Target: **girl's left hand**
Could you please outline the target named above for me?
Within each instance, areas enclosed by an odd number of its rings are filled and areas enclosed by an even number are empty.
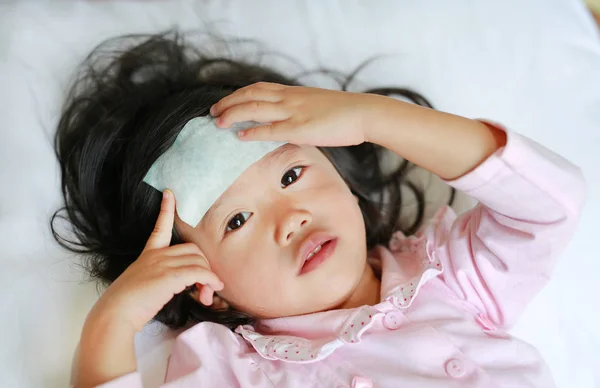
[[[345,92],[308,87],[288,86],[272,83],[259,82],[237,90],[211,107],[210,114],[217,118],[216,123],[218,127],[227,128],[236,122],[253,121],[266,124],[238,132],[240,139],[251,141],[275,141],[318,146],[342,146],[357,145],[368,140],[365,129],[369,127],[371,122],[388,98],[376,95]]]

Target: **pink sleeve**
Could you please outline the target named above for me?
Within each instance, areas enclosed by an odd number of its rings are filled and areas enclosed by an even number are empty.
[[[253,360],[254,355],[260,357],[256,353],[251,351],[251,346],[224,326],[213,323],[205,322],[198,324],[179,335],[176,339],[170,356],[164,383],[160,388],[191,387],[241,387],[272,388],[274,385]],[[140,373],[136,372],[125,375],[100,386],[98,388],[143,388]]]
[[[244,339],[232,332],[222,325],[203,321],[180,335],[175,342],[168,364],[164,388],[185,386],[196,387],[273,387],[273,385],[254,360],[253,356],[258,356]]]
[[[133,372],[113,380],[96,387],[97,388],[143,388],[141,377],[139,372]]]
[[[443,279],[454,295],[472,305],[497,325],[508,327],[514,323],[527,304],[550,278],[556,259],[564,249],[574,231],[584,199],[585,186],[581,171],[568,161],[531,140],[507,130],[507,145],[496,152],[474,170],[462,177],[447,183],[477,199],[480,203],[473,209],[461,215],[447,228],[442,221],[435,229],[434,240],[436,251],[444,265]]]

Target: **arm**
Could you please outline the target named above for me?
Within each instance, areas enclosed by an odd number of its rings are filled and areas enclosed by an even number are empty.
[[[444,214],[436,228],[433,239],[436,254],[444,265],[443,279],[455,296],[471,305],[497,325],[510,327],[530,301],[549,280],[557,257],[561,254],[574,231],[583,204],[584,184],[581,171],[566,160],[527,138],[481,122],[431,110],[393,100],[381,103],[380,118],[367,134],[367,139],[392,150],[405,158],[445,179],[447,183],[479,200],[480,204],[457,219],[450,213]]]
[[[74,379],[76,388],[94,387],[106,382],[136,371],[137,367],[134,344],[134,333],[124,325],[117,321],[100,317],[95,320],[93,310],[83,327],[81,338],[74,365],[75,374]]]
[[[456,178],[472,169],[506,142],[503,132],[476,121],[422,107],[379,95],[343,92],[305,87],[291,87],[269,83],[258,83],[238,90],[211,107],[211,114],[216,117],[216,124],[220,127],[228,127],[237,122],[252,120],[267,124],[237,132],[241,139],[253,141],[259,140],[278,141],[319,146],[349,146],[368,141],[384,146],[416,164],[446,179]]]
[[[199,301],[206,305],[212,304],[214,290],[220,290],[225,286],[211,270],[199,247],[190,243],[170,246],[175,215],[175,202],[171,191],[165,191],[156,225],[141,254],[108,288],[94,306],[86,319],[75,363],[74,384],[76,388],[86,388],[102,385],[104,386],[141,387],[141,380],[139,374],[135,373],[136,365],[134,342],[135,333],[139,332],[173,296],[182,292],[190,285],[195,285],[199,290]]]
[[[476,120],[437,111],[389,98],[376,96],[379,100],[372,114],[374,119],[369,121],[365,135],[366,140],[380,145],[392,151],[415,164],[428,170],[444,179],[455,179],[465,174],[473,169],[506,143],[506,137],[505,132]]]
[[[568,161],[531,140],[512,132],[507,132],[507,145],[492,155],[470,173],[448,183],[479,200],[481,204],[456,219],[449,214],[445,215],[435,229],[433,241],[440,259],[444,264],[443,279],[453,293],[460,299],[470,303],[497,325],[508,327],[512,326],[524,308],[550,279],[557,258],[564,250],[575,230],[584,200],[585,186],[581,171]]]

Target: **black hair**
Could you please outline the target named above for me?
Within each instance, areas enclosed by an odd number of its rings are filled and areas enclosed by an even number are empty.
[[[83,263],[90,275],[104,284],[110,284],[140,255],[153,228],[160,208],[161,193],[141,181],[154,161],[169,148],[186,122],[195,117],[209,114],[210,106],[237,89],[259,81],[298,85],[297,79],[283,75],[269,67],[243,60],[205,54],[176,31],[153,35],[131,35],[110,39],[97,46],[81,65],[65,102],[58,125],[54,144],[61,171],[61,188],[65,206],[55,212],[50,222],[53,235],[60,245],[68,250],[85,256]],[[359,200],[365,223],[368,248],[387,243],[393,231],[399,229],[410,235],[417,229],[423,219],[424,199],[419,189],[405,178],[411,164],[405,161],[392,173],[384,174],[380,164],[382,149],[374,144],[366,143],[358,146],[322,149]],[[189,289],[173,297],[154,318],[172,328],[178,328],[193,322],[210,321],[225,325],[232,329],[241,324],[253,324],[253,317],[234,310],[213,310],[193,300]],[[402,184],[414,193],[418,209],[416,219],[404,226],[398,223],[398,216],[403,205]],[[365,91],[387,95],[400,95],[422,105],[431,106],[423,97],[409,90],[398,88]],[[61,218],[70,224],[70,237],[58,231],[57,222]],[[339,87],[345,91],[355,74],[350,74]],[[184,242],[174,229],[171,245]]]

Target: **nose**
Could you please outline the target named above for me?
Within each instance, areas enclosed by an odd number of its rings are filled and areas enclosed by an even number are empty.
[[[290,209],[283,214],[278,223],[276,230],[275,237],[277,241],[281,246],[285,246],[291,243],[294,239],[294,235],[310,225],[312,221],[312,216],[310,212],[300,209]]]

